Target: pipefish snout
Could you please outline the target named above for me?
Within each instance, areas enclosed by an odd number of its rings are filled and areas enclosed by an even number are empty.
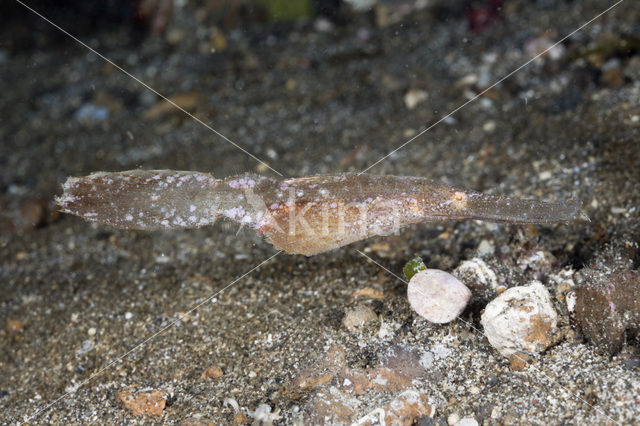
[[[211,224],[222,217],[253,228],[276,247],[289,253],[312,255],[343,246],[373,236],[390,234],[407,225],[423,222],[470,219],[521,224],[568,222],[586,218],[579,201],[549,202],[483,194],[452,187],[426,178],[359,174],[325,175],[279,180],[253,174],[246,174],[217,180],[209,173],[165,170],[133,170],[112,173],[98,172],[85,177],[69,177],[63,186],[65,192],[56,200],[62,211],[92,221],[126,229],[155,230],[160,229],[197,228]]]

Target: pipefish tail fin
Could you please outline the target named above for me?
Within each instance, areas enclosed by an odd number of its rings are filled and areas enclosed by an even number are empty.
[[[591,221],[581,208],[582,202],[575,199],[570,199],[565,201],[551,202],[537,200],[513,198],[509,197],[472,193],[466,198],[465,217],[472,219],[519,224],[538,224],[569,223],[579,220]]]
[[[205,173],[172,171],[168,170],[130,170],[132,171],[110,173],[100,172],[83,177],[69,177],[63,185],[64,193],[55,200],[61,211],[81,217],[87,220],[125,229],[153,230],[157,229],[194,228],[214,223],[218,215],[216,207],[212,206],[208,193],[218,182],[212,175]]]

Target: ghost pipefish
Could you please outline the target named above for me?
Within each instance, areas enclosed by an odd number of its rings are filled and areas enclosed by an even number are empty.
[[[588,219],[580,207],[580,201],[549,202],[483,194],[456,188],[424,178],[359,174],[326,175],[278,180],[254,174],[246,174],[217,180],[209,173],[164,170],[133,170],[113,173],[98,172],[85,177],[69,177],[63,186],[65,192],[56,200],[62,211],[92,221],[120,228],[145,230],[195,228],[212,224],[221,216],[254,229],[276,247],[289,253],[313,255],[377,235],[388,235],[407,225],[432,221],[472,219],[519,224],[543,224]]]

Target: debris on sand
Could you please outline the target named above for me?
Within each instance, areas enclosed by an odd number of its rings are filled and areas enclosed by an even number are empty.
[[[626,270],[609,273],[600,272],[593,269],[586,269],[580,272],[585,282],[567,296],[569,311],[573,313],[576,323],[586,338],[602,350],[612,355],[620,351],[624,343],[640,333],[640,273],[636,270]]]
[[[135,416],[147,415],[160,416],[162,415],[167,403],[167,392],[161,390],[149,389],[142,389],[137,385],[131,385],[117,392],[117,397],[131,413]]]
[[[361,304],[356,307],[347,311],[344,316],[342,322],[347,329],[352,332],[356,332],[360,328],[373,321],[377,321],[378,317],[375,312],[372,308],[363,304]]]

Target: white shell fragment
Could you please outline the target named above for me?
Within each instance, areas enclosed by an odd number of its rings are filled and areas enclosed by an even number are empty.
[[[517,351],[531,354],[542,352],[554,343],[557,335],[557,315],[553,307],[550,295],[545,286],[537,281],[527,286],[514,287],[507,290],[487,305],[481,319],[485,334],[492,346],[504,356],[508,357]]]
[[[465,285],[452,275],[444,271],[433,269],[427,269],[419,272],[412,277],[409,283],[407,291],[407,296],[410,304],[414,311],[432,323],[447,323],[453,320],[460,315],[465,308],[471,296],[471,292]]]

